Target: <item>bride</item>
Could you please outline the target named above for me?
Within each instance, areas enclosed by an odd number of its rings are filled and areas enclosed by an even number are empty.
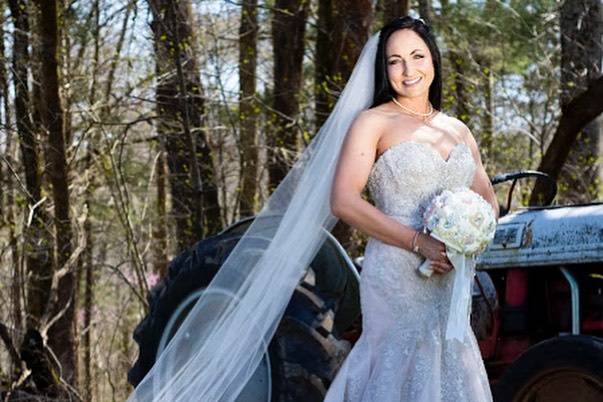
[[[469,325],[466,343],[445,340],[445,326],[449,311],[453,276],[443,243],[421,232],[422,214],[430,199],[444,189],[461,186],[469,187],[490,202],[497,215],[498,206],[494,192],[482,165],[476,143],[468,128],[460,121],[439,111],[441,95],[441,68],[439,52],[428,28],[419,21],[403,18],[394,21],[381,30],[376,59],[374,103],[355,119],[344,141],[334,179],[331,202],[335,215],[370,236],[365,251],[360,287],[363,333],[344,362],[328,391],[325,402],[380,401],[487,401],[492,399],[485,370],[477,343]],[[417,273],[417,267],[428,258],[436,275],[426,280]],[[376,207],[363,199],[360,194],[367,184]]]
[[[258,367],[295,288],[338,218],[368,234],[360,286],[364,331],[328,388],[325,402],[346,401],[488,401],[492,399],[476,340],[468,325],[468,342],[445,341],[442,330],[454,273],[442,243],[420,233],[420,216],[429,198],[447,187],[466,186],[481,194],[497,212],[496,198],[482,165],[475,140],[462,122],[441,112],[441,69],[439,52],[429,28],[421,20],[405,17],[392,21],[369,39],[331,115],[241,238],[144,379],[130,396],[129,401],[234,401]],[[415,271],[425,258],[431,259],[436,275],[424,280]],[[375,207],[359,196],[366,184],[375,202]],[[256,236],[268,239],[268,245],[258,250]]]

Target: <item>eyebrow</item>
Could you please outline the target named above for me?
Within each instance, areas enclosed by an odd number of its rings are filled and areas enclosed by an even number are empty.
[[[387,57],[388,59],[392,57],[401,57],[401,56],[397,54],[393,54]],[[411,55],[417,51],[422,51],[422,49],[415,49],[410,53]]]

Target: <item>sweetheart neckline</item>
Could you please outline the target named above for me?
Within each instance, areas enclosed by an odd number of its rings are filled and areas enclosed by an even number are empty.
[[[438,159],[444,164],[448,164],[454,151],[462,145],[468,149],[468,145],[462,142],[454,145],[446,158],[445,158],[433,147],[424,142],[420,142],[411,140],[405,140],[391,146],[386,149],[379,157],[374,163],[371,172],[375,169],[378,163],[391,151],[396,149],[405,144],[410,145],[419,145],[424,147],[428,149],[432,154],[436,154]]]

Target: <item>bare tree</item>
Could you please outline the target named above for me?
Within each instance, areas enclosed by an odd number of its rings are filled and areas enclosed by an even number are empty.
[[[475,60],[479,68],[479,78],[484,99],[484,108],[483,112],[479,113],[481,122],[481,128],[479,137],[480,147],[483,151],[486,169],[490,168],[495,157],[494,142],[494,104],[493,97],[494,85],[493,62],[492,57],[486,49],[482,50],[478,49],[475,56]],[[483,13],[487,23],[491,23],[490,20],[496,17],[495,11],[496,3],[494,0],[487,0],[484,9]]]
[[[579,133],[584,127],[603,112],[603,103],[596,101],[603,98],[603,75],[590,84],[586,91],[576,97],[568,104],[563,107],[561,117],[556,131],[551,142],[546,151],[538,168],[538,170],[549,174],[554,179],[558,179],[564,162],[567,158],[573,144],[574,144]],[[537,180],[530,198],[530,205],[539,205],[547,195],[546,191],[547,187],[544,180]]]
[[[14,329],[13,333],[18,336],[23,333],[23,309],[22,296],[24,284],[20,261],[21,259],[16,230],[17,222],[17,206],[15,205],[16,181],[14,177],[16,162],[14,157],[15,152],[13,143],[15,133],[11,121],[12,112],[10,106],[8,79],[6,60],[6,51],[4,44],[6,39],[4,28],[6,19],[5,12],[5,3],[0,3],[0,109],[3,118],[0,122],[0,126],[4,130],[5,152],[0,158],[0,198],[0,227],[8,228],[8,243],[11,255],[10,280],[10,320]],[[12,378],[18,378],[21,371],[21,365],[19,359],[12,358],[11,363],[11,371]]]
[[[154,226],[153,237],[153,254],[154,272],[162,278],[167,275],[168,259],[167,251],[168,247],[167,236],[166,205],[166,175],[164,150],[160,146],[156,157],[155,168],[156,204],[157,221]]]
[[[323,0],[318,2],[318,12],[315,59],[314,93],[315,99],[314,111],[315,115],[315,129],[318,130],[322,125],[328,116],[334,104],[335,98],[331,93],[334,82],[333,71],[331,34],[334,28],[333,11],[332,0]]]
[[[299,102],[297,98],[302,82],[302,66],[305,44],[304,38],[306,21],[309,4],[309,0],[276,0],[272,15],[272,36],[274,60],[272,106],[274,111],[273,116],[273,126],[268,128],[269,135],[267,141],[268,153],[269,188],[273,191],[286,175],[294,161],[300,144],[300,132],[297,122],[299,111]]]
[[[70,202],[64,139],[63,109],[60,95],[58,47],[59,38],[58,25],[58,5],[56,0],[36,0],[40,49],[40,76],[36,78],[40,84],[41,92],[44,100],[41,104],[41,119],[48,137],[46,149],[46,169],[52,185],[55,230],[57,242],[57,262],[58,270],[57,301],[52,313],[58,315],[55,322],[49,329],[50,346],[57,355],[62,366],[64,378],[71,384],[77,383],[77,365],[75,335],[75,274],[69,263],[72,252],[72,233],[69,208]]]
[[[217,232],[221,227],[218,199],[209,145],[202,128],[204,108],[197,56],[196,43],[190,0],[181,1],[169,0],[147,0],[153,15],[152,29],[154,38],[156,69],[158,78],[156,91],[158,120],[157,129],[167,154],[171,190],[172,214],[176,223],[178,250],[184,249],[207,234]]]
[[[431,6],[431,0],[418,0],[418,9],[420,17],[425,20],[428,24],[431,24],[433,20],[433,14]]]
[[[32,110],[30,101],[28,79],[30,59],[29,50],[30,45],[29,41],[30,31],[29,23],[28,4],[26,0],[10,0],[9,4],[13,24],[15,28],[13,32],[13,52],[12,65],[15,100],[15,118],[21,154],[21,158],[25,175],[25,188],[29,217],[25,229],[24,244],[26,267],[29,277],[27,284],[27,295],[26,314],[27,326],[37,328],[47,308],[50,296],[50,290],[53,273],[53,245],[52,234],[49,228],[48,218],[42,205],[44,201],[41,196],[41,178],[39,168],[39,147],[31,117]]]
[[[409,0],[380,0],[377,6],[378,10],[382,15],[382,23],[384,24],[395,18],[402,17],[408,15],[409,11]]]
[[[4,111],[10,110],[2,108],[2,105],[7,105],[8,93],[8,82],[6,76],[7,71],[5,65],[6,55],[4,43],[5,39],[4,25],[5,23],[5,4],[3,1],[0,5],[0,117]],[[4,186],[6,180],[4,174],[4,164],[0,164],[0,223],[5,211],[5,190]],[[0,127],[4,126],[4,131],[8,136],[7,129],[9,126],[9,122],[0,120]],[[5,154],[9,154],[8,150]]]
[[[257,15],[257,0],[245,0],[241,8],[241,19],[239,33],[239,81],[240,85],[239,102],[239,127],[240,137],[239,146],[241,171],[240,188],[240,216],[254,215],[257,204],[256,196],[258,183],[257,174],[258,153],[256,127],[258,105],[256,101],[256,79],[258,26]]]
[[[329,0],[319,2],[318,17],[318,29],[316,42],[315,93],[316,102],[315,106],[316,126],[319,127],[327,117],[336,100],[336,96],[343,88],[350,75],[364,44],[368,38],[370,28],[374,18],[373,2],[368,0],[343,1],[339,0]]]
[[[315,78],[316,100],[316,113],[317,127],[322,124],[329,113],[336,100],[336,96],[343,88],[349,77],[364,45],[368,38],[370,28],[374,18],[373,2],[368,0],[358,0],[352,1],[332,0],[319,3],[319,12],[318,31],[316,47],[316,74]],[[335,237],[352,253],[356,253],[352,228],[340,220],[331,231]]]
[[[89,213],[87,214],[83,227],[86,238],[86,248],[79,262],[78,277],[77,284],[83,283],[80,278],[82,270],[84,274],[83,305],[84,310],[81,351],[83,355],[83,392],[86,400],[92,400],[92,366],[91,339],[92,306],[94,298],[94,279],[93,262],[94,242],[93,227]],[[100,0],[94,0],[91,7],[92,35],[94,39],[93,50],[92,70],[93,74],[88,97],[88,103],[93,106],[97,99],[97,88],[99,84],[97,80],[100,61]],[[93,158],[95,143],[95,138],[90,138],[87,144],[84,160],[84,174],[88,179],[86,184],[84,205],[87,211],[92,210],[95,188],[93,169]]]
[[[602,71],[601,61],[603,57],[603,44],[601,40],[603,33],[603,23],[602,6],[600,0],[580,0],[578,1],[564,1],[560,9],[561,55],[561,84],[560,103],[563,107],[567,105],[579,94],[584,91],[592,81],[600,76]],[[564,165],[560,177],[560,197],[576,202],[588,202],[597,198],[601,183],[599,176],[601,167],[598,157],[601,133],[597,122],[592,120],[583,128],[570,147],[570,152],[566,160],[557,160],[559,164]]]

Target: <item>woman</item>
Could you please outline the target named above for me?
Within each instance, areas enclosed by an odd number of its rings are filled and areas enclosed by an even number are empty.
[[[331,401],[389,401],[488,400],[487,383],[475,344],[453,350],[442,344],[438,333],[430,330],[440,328],[448,276],[444,275],[419,283],[411,275],[422,257],[406,250],[414,244],[422,255],[431,258],[440,274],[449,271],[450,264],[441,253],[442,245],[425,236],[417,236],[418,221],[408,219],[424,201],[416,196],[441,186],[445,181],[470,185],[495,203],[473,139],[462,123],[439,112],[420,118],[395,109],[387,96],[395,94],[402,107],[418,112],[427,111],[427,88],[430,102],[440,108],[440,77],[439,56],[432,37],[420,21],[405,17],[390,24],[377,34],[369,39],[332,113],[232,251],[152,368],[130,397],[128,401],[235,401],[261,361],[296,286],[337,220],[332,212],[330,200],[333,194],[333,209],[349,223],[375,237],[367,246],[361,286],[365,323],[363,336],[345,362],[326,397]],[[383,212],[360,200],[359,194],[371,171],[372,194]],[[404,28],[409,28],[425,41],[411,39],[417,50],[409,49],[410,37]],[[453,143],[464,144],[454,147],[446,162],[444,153]],[[393,143],[402,140],[418,141],[403,147]],[[450,383],[454,369],[459,372],[458,382]],[[407,212],[407,216],[386,216],[397,211]],[[418,83],[404,82],[406,78],[421,78]],[[386,299],[381,301],[372,292],[382,292]],[[400,311],[406,301],[413,310]],[[408,324],[408,328],[399,328],[398,319]],[[373,166],[373,159],[377,151],[381,156]],[[389,81],[395,91],[387,90]],[[384,56],[390,57],[386,68]]]
[[[380,31],[375,68],[375,92],[373,106],[358,115],[345,138],[335,175],[330,204],[335,215],[370,236],[365,252],[360,287],[363,328],[362,334],[340,369],[326,396],[325,402],[410,401],[487,401],[492,399],[486,374],[475,337],[468,326],[469,342],[445,341],[444,333],[452,285],[451,264],[447,257],[443,243],[421,232],[421,216],[430,199],[445,188],[467,186],[487,199],[498,216],[496,196],[482,165],[476,142],[467,127],[460,121],[440,111],[441,89],[440,54],[430,30],[422,21],[406,17],[391,22]],[[427,280],[417,273],[417,268],[425,258],[429,259],[436,274]],[[377,206],[372,205],[360,196],[366,184]]]

